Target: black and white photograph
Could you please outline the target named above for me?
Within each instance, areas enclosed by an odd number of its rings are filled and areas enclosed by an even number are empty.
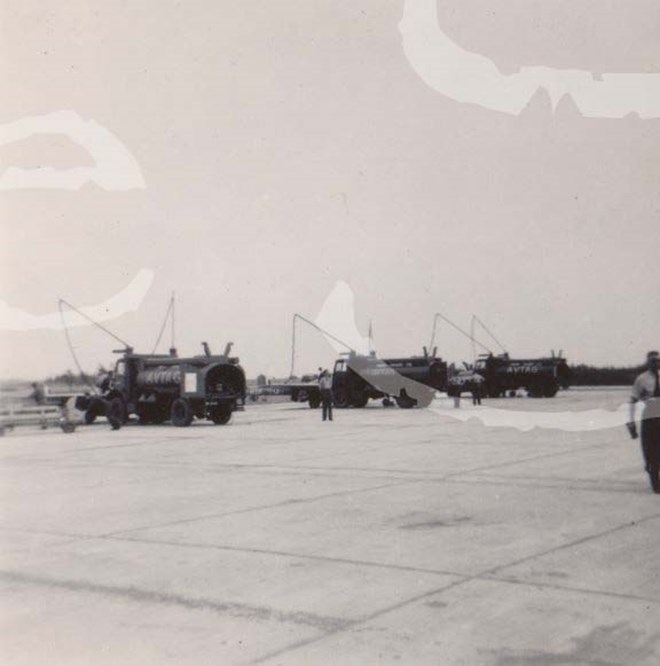
[[[19,666],[658,666],[660,657],[660,5],[650,0],[280,0],[2,1],[0,14],[0,506],[0,664]]]

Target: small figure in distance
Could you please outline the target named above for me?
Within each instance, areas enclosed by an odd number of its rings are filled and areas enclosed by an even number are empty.
[[[45,404],[46,400],[46,388],[44,384],[40,382],[32,382],[32,391],[30,395],[30,399],[34,400],[36,404],[40,406]]]
[[[324,421],[328,420],[332,421],[333,417],[332,402],[333,404],[332,383],[332,376],[327,369],[323,370],[320,369],[319,381],[319,385],[322,407],[322,420]]]
[[[474,373],[471,384],[471,389],[472,399],[473,405],[481,405],[482,387],[485,380],[480,374]]]
[[[460,408],[461,392],[461,387],[458,385],[450,385],[447,392],[448,397],[453,398],[453,405],[455,409]]]
[[[633,385],[630,398],[630,416],[627,428],[632,439],[636,439],[638,435],[635,419],[635,404],[640,401],[644,402],[641,425],[641,443],[646,471],[649,475],[652,488],[655,493],[660,493],[660,381],[659,377],[660,355],[657,351],[652,351],[647,354],[647,370],[638,376]]]

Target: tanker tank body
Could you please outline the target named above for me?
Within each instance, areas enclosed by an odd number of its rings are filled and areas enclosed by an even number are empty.
[[[168,365],[164,363],[162,358],[152,358],[144,356],[139,359],[135,359],[138,370],[136,375],[137,403],[133,409],[127,408],[128,413],[137,413],[140,423],[144,424],[153,423],[161,423],[170,418],[172,405],[180,397],[181,375],[181,367],[179,363],[175,365]],[[127,405],[134,404],[127,400]]]
[[[177,357],[174,349],[170,355],[136,354],[129,347],[117,362],[111,384],[105,396],[109,418],[125,422],[131,414],[137,415],[141,424],[161,423],[169,419],[176,426],[188,426],[194,418],[211,420],[217,424],[226,424],[234,411],[244,409],[246,393],[246,378],[238,358],[229,356],[231,343],[227,345],[224,354],[213,356],[204,342],[205,355],[189,357]]]

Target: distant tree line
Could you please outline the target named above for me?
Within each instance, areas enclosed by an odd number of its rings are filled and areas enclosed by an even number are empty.
[[[46,384],[52,384],[72,386],[77,386],[82,384],[86,385],[93,384],[97,380],[98,376],[107,373],[107,371],[103,365],[99,365],[96,373],[79,372],[75,374],[72,370],[68,370],[62,373],[48,377],[45,381]]]
[[[570,365],[572,375],[571,386],[611,386],[632,385],[637,375],[644,371],[644,366],[626,367],[617,367],[613,366],[599,367],[583,364]]]

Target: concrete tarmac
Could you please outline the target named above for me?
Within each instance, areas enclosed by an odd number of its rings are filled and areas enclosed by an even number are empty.
[[[613,409],[626,400],[626,390],[570,390],[550,400],[500,399],[474,408],[465,401],[460,416],[473,411],[475,418],[457,420],[448,402],[438,401],[436,411],[386,409],[375,403],[364,409],[336,410],[334,423],[321,423],[319,411],[289,403],[250,406],[225,427],[196,421],[190,428],[129,425],[114,433],[102,422],[67,435],[55,430],[18,429],[1,439],[0,663],[8,665],[78,665],[395,664],[533,666],[598,664],[655,665],[660,663],[660,496],[651,493],[637,441],[631,441],[622,427],[573,432],[552,428],[521,429],[483,426],[478,411],[494,405],[513,411]]]

